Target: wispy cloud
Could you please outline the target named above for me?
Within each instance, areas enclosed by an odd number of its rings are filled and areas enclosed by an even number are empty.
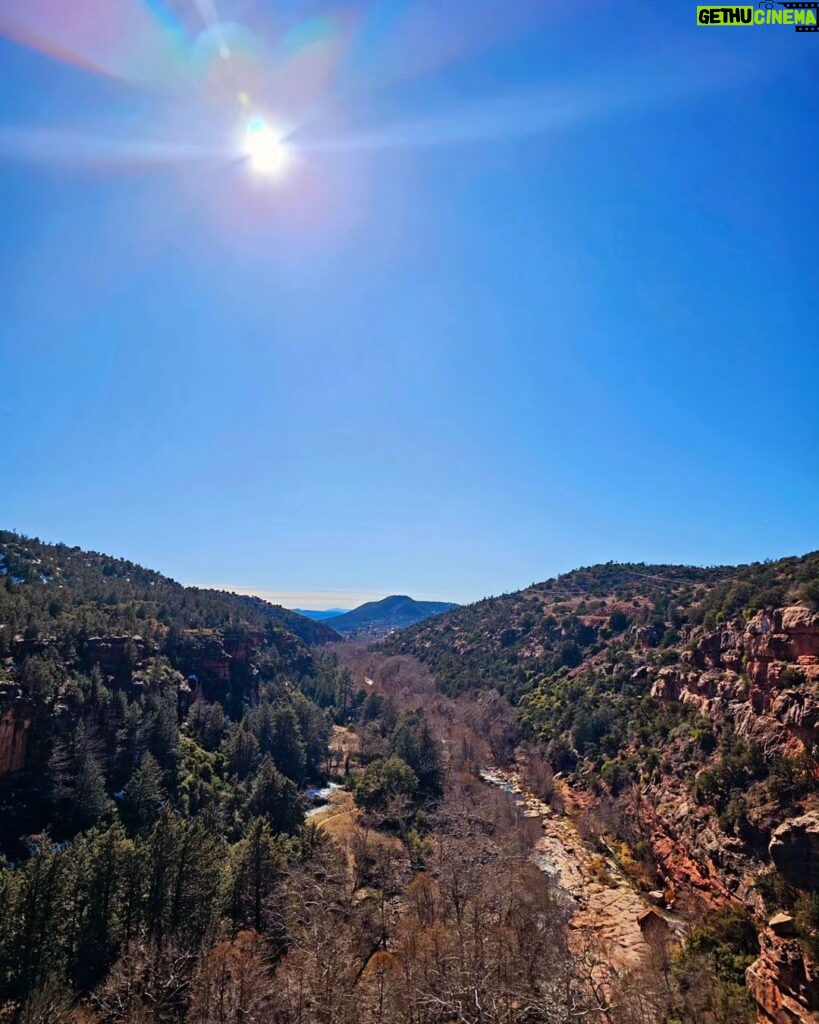
[[[22,126],[0,126],[0,158],[37,163],[55,163],[78,167],[96,167],[163,166],[171,163],[213,161],[237,158],[237,153],[223,147],[212,147],[189,143],[158,140],[117,138],[50,128],[29,129]]]
[[[191,583],[187,585],[203,588],[221,590],[243,595],[257,596],[272,603],[281,605],[287,608],[300,608],[312,610],[323,610],[336,607],[353,608],[369,601],[377,601],[397,591],[386,590],[321,590],[313,591],[307,590],[287,591],[273,590],[260,587],[250,587],[227,583]],[[414,594],[419,599],[437,599]]]
[[[569,129],[590,121],[629,112],[660,108],[689,100],[718,88],[724,88],[727,80],[737,81],[757,73],[760,68],[751,61],[727,60],[720,65],[718,73],[700,69],[692,72],[692,62],[678,53],[662,67],[657,61],[636,63],[583,80],[542,86],[455,103],[426,117],[394,121],[357,132],[340,134],[324,133],[320,124],[306,125],[291,135],[304,153],[433,147],[494,142]]]

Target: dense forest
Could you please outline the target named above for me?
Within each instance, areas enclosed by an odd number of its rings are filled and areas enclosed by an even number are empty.
[[[337,634],[328,626],[257,598],[181,585],[159,573],[125,560],[60,544],[48,544],[7,531],[0,531],[0,572],[5,586],[0,590],[0,657],[10,653],[10,643],[17,633],[28,637],[56,634],[60,639],[121,631],[153,638],[172,626],[179,629],[223,629],[239,625],[261,629],[279,625],[306,643],[319,644],[339,639]]]

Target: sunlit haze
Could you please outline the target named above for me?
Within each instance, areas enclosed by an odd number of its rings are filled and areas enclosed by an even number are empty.
[[[284,170],[287,160],[287,150],[285,144],[278,134],[263,118],[255,117],[248,122],[245,133],[245,151],[250,161],[252,169],[265,176],[279,176]]]

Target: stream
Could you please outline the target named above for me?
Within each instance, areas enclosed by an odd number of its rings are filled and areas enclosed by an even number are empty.
[[[331,809],[332,808],[331,799],[334,792],[344,788],[341,784],[333,782],[329,782],[325,787],[308,789],[304,795],[307,802],[311,804],[304,817],[308,819]]]

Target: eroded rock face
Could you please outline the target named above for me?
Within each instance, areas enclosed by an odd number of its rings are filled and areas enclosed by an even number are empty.
[[[27,736],[31,723],[30,719],[23,711],[12,707],[0,713],[0,776],[21,769],[25,762]]]
[[[695,708],[701,714],[718,722],[730,721],[741,735],[760,744],[767,751],[795,755],[819,742],[819,614],[799,605],[758,613],[747,622],[738,619],[701,638],[692,650],[683,653],[681,666],[663,667],[655,677],[651,693],[656,699],[679,701]]]
[[[799,756],[819,742],[819,614],[801,605],[758,613],[747,622],[739,618],[700,638],[693,648],[683,653],[679,663],[658,669],[650,693],[657,700],[681,702],[715,723],[717,733],[729,725],[748,741],[758,744],[767,755]],[[666,780],[650,789],[656,815],[650,835],[652,849],[665,879],[681,894],[687,892],[713,905],[736,898],[759,914],[764,910],[754,877],[767,866],[764,851],[771,819],[753,823],[757,831],[741,842],[719,828],[713,808],[698,805]],[[805,1024],[819,1021],[819,989],[812,973],[816,969],[790,931],[794,923],[785,915],[779,915],[761,932],[762,953],[746,974],[748,987],[758,1005],[761,1024]],[[774,829],[768,849],[771,859],[784,878],[801,889],[819,891],[819,813],[797,813]]]
[[[815,1024],[819,1019],[815,1008],[819,1005],[819,986],[798,942],[792,939],[778,937],[769,927],[760,933],[760,957],[746,970],[746,984],[757,1005],[761,1024]]]
[[[815,891],[819,889],[819,814],[809,813],[780,824],[773,833],[769,846],[769,852],[774,863],[782,875],[789,881],[800,888]]]
[[[83,658],[87,665],[98,665],[104,674],[115,676],[143,661],[149,652],[149,646],[140,635],[106,635],[87,638],[84,645]]]

